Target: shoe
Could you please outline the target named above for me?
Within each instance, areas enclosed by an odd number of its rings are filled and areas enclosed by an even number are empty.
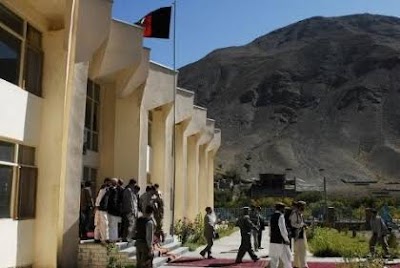
[[[209,256],[206,258],[211,259],[216,259],[212,256]]]
[[[235,263],[242,263],[242,261],[240,260],[236,260]]]
[[[255,258],[254,257],[253,262],[256,262],[261,259],[257,257],[258,258]]]
[[[94,240],[95,243],[101,243],[101,240]]]

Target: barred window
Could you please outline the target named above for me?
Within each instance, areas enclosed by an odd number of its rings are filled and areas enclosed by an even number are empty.
[[[99,132],[99,128],[100,100],[100,86],[92,81],[88,79],[87,88],[86,108],[85,113],[85,128],[84,139],[85,143],[84,147],[89,150],[98,151]]]
[[[0,141],[0,218],[4,218],[27,219],[35,217],[36,200],[37,178],[38,170],[35,166],[35,148],[31,147],[4,141]]]

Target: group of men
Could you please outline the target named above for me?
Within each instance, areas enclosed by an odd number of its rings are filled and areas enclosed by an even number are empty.
[[[122,179],[114,178],[106,178],[97,195],[94,203],[89,183],[85,184],[81,192],[81,208],[80,231],[81,238],[85,239],[92,226],[94,225],[94,236],[95,242],[102,242],[107,243],[121,241],[128,242],[136,238],[137,230],[137,222],[140,215],[144,215],[148,206],[152,208],[151,214],[154,219],[155,226],[155,230],[162,231],[162,220],[164,213],[164,205],[161,193],[157,184],[146,186],[146,192],[139,196],[140,189],[135,179],[130,179],[128,183],[125,187]]]
[[[275,205],[275,210],[270,219],[270,248],[269,250],[271,259],[270,268],[278,268],[281,261],[284,268],[292,268],[291,257],[293,248],[294,254],[294,267],[299,268],[303,268],[307,267],[306,254],[306,235],[305,231],[307,227],[304,221],[303,213],[306,203],[303,201],[293,202],[292,208],[286,208],[282,202]],[[241,263],[246,251],[254,261],[260,260],[252,248],[251,241],[253,235],[255,249],[260,248],[261,238],[257,237],[261,228],[261,224],[258,225],[254,223],[254,218],[263,218],[260,216],[261,208],[255,208],[252,213],[249,207],[244,207],[243,212],[237,223],[240,229],[241,235],[241,244],[238,251],[236,259],[236,263]],[[292,244],[292,238],[294,242]]]

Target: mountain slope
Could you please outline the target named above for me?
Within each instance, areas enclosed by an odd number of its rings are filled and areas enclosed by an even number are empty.
[[[285,172],[285,168],[292,168],[291,174],[318,186],[324,174],[331,189],[344,187],[343,181],[395,180],[400,178],[400,18],[366,14],[331,18],[316,17],[301,21],[258,38],[245,46],[220,49],[213,52],[202,59],[179,70],[179,86],[196,92],[197,103],[208,108],[209,116],[216,119],[223,134],[223,140],[218,156],[218,163],[224,170],[237,169],[245,178],[258,177],[258,173]],[[323,174],[318,171],[320,167],[325,170]]]

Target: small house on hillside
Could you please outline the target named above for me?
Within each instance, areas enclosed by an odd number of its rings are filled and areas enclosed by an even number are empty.
[[[286,178],[286,174],[279,174],[265,173],[263,174],[259,174],[259,180],[251,186],[249,194],[251,198],[271,197],[282,197],[286,196],[291,197],[295,196],[296,191],[295,180],[290,180]]]

